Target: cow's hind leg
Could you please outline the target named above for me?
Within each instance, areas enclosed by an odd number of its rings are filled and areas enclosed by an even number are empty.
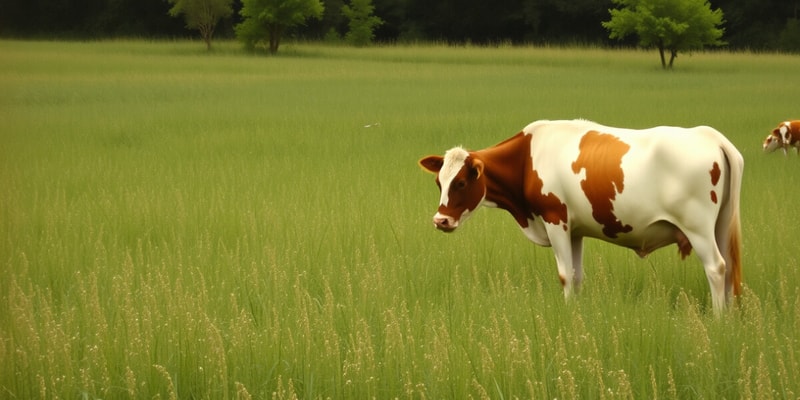
[[[726,266],[725,289],[725,303],[728,305],[735,295],[738,295],[740,291],[740,273],[736,265],[741,263],[739,252],[740,249],[738,221],[733,226],[729,223],[718,224],[716,231],[717,245],[724,258]]]
[[[573,276],[572,280],[573,284],[573,290],[576,294],[580,293],[581,287],[583,280],[582,255],[583,245],[582,246],[583,238],[581,237],[574,237],[571,241],[572,258],[573,272]]]
[[[726,272],[725,261],[717,245],[713,232],[703,235],[690,232],[685,232],[703,265],[710,288],[712,303],[715,314],[721,313],[725,307],[726,303],[726,298],[725,294],[726,286]]]

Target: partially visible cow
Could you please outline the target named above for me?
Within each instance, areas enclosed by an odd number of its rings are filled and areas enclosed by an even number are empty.
[[[764,141],[763,146],[764,151],[768,153],[775,151],[778,147],[782,148],[784,155],[787,155],[787,149],[790,147],[794,147],[797,154],[800,154],[800,120],[795,120],[793,121],[785,121],[781,123],[768,135]]]
[[[692,128],[662,127],[640,130],[614,128],[583,120],[533,122],[516,135],[492,147],[476,151],[468,151],[460,147],[448,150],[444,156],[428,156],[418,162],[424,169],[435,174],[441,197],[433,221],[437,229],[447,232],[455,230],[481,205],[500,208],[510,213],[530,241],[543,246],[552,246],[565,296],[579,289],[583,278],[582,261],[583,237],[596,238],[634,250],[640,257],[669,244],[676,243],[681,256],[686,257],[694,248],[703,265],[710,286],[714,311],[720,312],[733,295],[739,295],[741,282],[739,199],[744,160],[731,142],[715,129],[704,126]]]

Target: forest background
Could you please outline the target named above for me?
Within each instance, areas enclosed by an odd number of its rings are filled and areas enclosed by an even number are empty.
[[[627,41],[611,41],[601,23],[609,19],[609,9],[615,8],[611,0],[445,0],[432,2],[424,0],[373,0],[374,13],[384,21],[375,31],[375,40],[380,43],[395,43],[433,41],[455,44],[469,43],[483,45],[504,44],[576,44],[609,46],[634,45],[634,37]],[[70,38],[79,39],[121,37],[152,38],[181,38],[198,36],[196,32],[187,30],[183,19],[169,16],[170,3],[164,0],[5,0],[0,3],[0,36],[16,38]],[[725,40],[729,50],[800,52],[800,0],[710,0],[711,9],[721,8],[724,13]],[[323,0],[325,11],[320,20],[309,20],[307,24],[294,28],[286,38],[317,40],[342,36],[347,30],[347,19],[341,12],[346,0]],[[215,38],[233,38],[233,27],[240,22],[241,0],[233,0],[233,16],[222,21],[215,34]]]

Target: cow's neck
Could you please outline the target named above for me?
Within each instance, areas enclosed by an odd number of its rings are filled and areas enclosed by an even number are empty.
[[[530,215],[524,194],[524,171],[531,168],[530,147],[530,135],[520,133],[495,146],[475,152],[475,156],[483,161],[485,166],[484,171],[487,191],[485,200],[495,204],[500,208],[509,211],[520,226],[524,228],[528,226],[528,219]]]

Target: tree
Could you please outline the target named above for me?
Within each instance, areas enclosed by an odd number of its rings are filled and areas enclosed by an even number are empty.
[[[351,0],[349,5],[345,4],[342,8],[342,12],[349,21],[348,24],[349,29],[345,37],[347,41],[356,46],[365,46],[370,44],[374,38],[374,29],[383,23],[382,19],[374,15],[374,7],[371,0]]]
[[[778,42],[778,45],[781,50],[795,52],[800,52],[800,21],[796,18],[788,18],[785,28],[781,31]]]
[[[632,34],[638,35],[640,46],[647,47],[654,46],[658,48],[663,69],[671,68],[678,53],[702,48],[706,45],[725,45],[721,38],[725,30],[719,27],[724,21],[721,9],[712,10],[707,0],[612,0],[622,8],[610,10],[611,20],[601,24],[610,31],[609,38],[620,39]],[[670,52],[669,64],[665,58],[665,50]]]
[[[231,5],[234,0],[168,0],[173,6],[169,11],[169,15],[176,17],[183,13],[187,29],[197,29],[205,43],[207,50],[211,50],[211,42],[214,31],[219,20],[230,16],[233,12]]]
[[[320,19],[325,8],[321,0],[242,0],[242,8],[240,13],[244,20],[235,27],[237,37],[249,48],[254,48],[260,41],[267,41],[269,48],[269,52],[273,54],[277,53],[282,35],[286,29],[302,24],[309,18]]]

